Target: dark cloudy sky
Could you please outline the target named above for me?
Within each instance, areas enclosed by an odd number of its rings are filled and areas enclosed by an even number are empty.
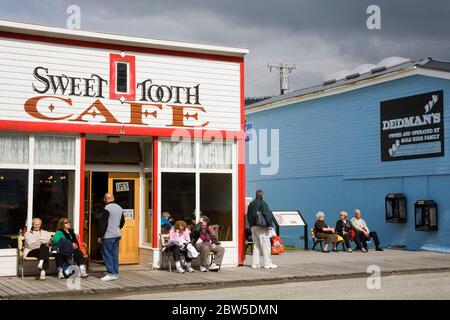
[[[62,27],[66,27],[66,8],[73,3],[81,7],[81,30],[97,31],[172,40],[225,45],[249,48],[251,53],[246,57],[246,96],[273,95],[279,92],[279,84],[276,72],[268,73],[267,62],[296,64],[297,68],[291,75],[291,89],[297,89],[316,84],[335,72],[342,70],[350,70],[363,63],[376,63],[387,56],[400,56],[413,59],[428,57],[450,61],[450,0],[390,0],[386,1],[364,0],[155,0],[95,0],[60,0],[56,1],[46,0],[0,0],[0,19]],[[366,26],[366,8],[373,3],[381,7],[381,30],[369,30]]]

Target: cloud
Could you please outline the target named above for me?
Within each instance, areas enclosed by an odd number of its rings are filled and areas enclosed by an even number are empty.
[[[86,1],[52,1],[48,0],[34,1],[28,0],[14,1],[0,0],[0,19],[12,20],[64,27],[67,16],[65,9],[72,4],[80,5],[82,12],[82,28],[86,30],[116,33],[155,38],[243,47],[249,48],[251,53],[246,57],[246,96],[253,96],[278,94],[279,82],[276,72],[270,73],[266,66],[268,62],[296,64],[297,68],[290,76],[290,89],[297,89],[316,84],[334,72],[345,69],[352,69],[362,63],[375,63],[388,56],[402,56],[414,59],[430,56],[450,61],[450,45],[447,39],[450,28],[450,2],[446,0],[425,1],[421,0],[386,0],[382,1],[366,0],[246,0],[187,0]],[[368,30],[366,26],[366,9],[371,3],[381,6],[381,30]]]

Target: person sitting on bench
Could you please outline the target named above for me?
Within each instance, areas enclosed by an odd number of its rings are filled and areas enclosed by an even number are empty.
[[[56,262],[58,269],[58,278],[65,278],[63,271],[64,271],[64,266],[68,266],[68,259],[71,255],[75,262],[80,268],[80,277],[87,277],[88,275],[86,271],[85,259],[73,229],[71,229],[71,223],[69,219],[65,218],[61,218],[58,222],[58,229],[54,236],[53,241],[53,245],[58,248],[56,256]]]
[[[191,242],[190,238],[189,231],[185,229],[187,228],[185,221],[179,220],[181,221],[176,221],[174,226],[170,231],[169,235],[169,239],[167,247],[172,253],[174,261],[175,261],[176,269],[179,273],[190,272],[195,272],[191,264],[192,258],[189,257],[186,249],[186,245]],[[185,271],[181,265],[181,255],[184,254],[186,263],[186,269]]]
[[[352,224],[348,220],[348,213],[345,211],[341,211],[339,215],[339,219],[336,224],[336,233],[344,239],[345,246],[347,251],[351,253],[353,250],[351,246],[350,239],[350,232],[352,231],[356,232],[356,230]],[[353,240],[357,245],[359,247],[361,246],[361,242],[360,235],[357,234],[354,238]],[[362,250],[363,252],[367,252],[367,250],[363,249]]]
[[[42,229],[42,222],[40,218],[34,218],[32,221],[32,229],[25,234],[25,242],[24,257],[35,257],[39,260],[37,268],[40,275],[39,280],[45,280],[46,273],[45,270],[48,270],[49,265],[49,261],[51,238],[51,233],[48,232]]]
[[[225,250],[220,244],[216,237],[211,231],[209,227],[210,225],[210,220],[205,216],[200,218],[199,222],[195,226],[192,233],[192,242],[195,247],[200,254],[201,261],[200,270],[202,272],[208,271],[209,259],[209,253],[212,252],[216,255],[213,263],[209,267],[209,271],[218,271],[223,259],[224,254]]]
[[[335,233],[335,228],[330,227],[325,221],[325,214],[321,211],[319,211],[316,215],[316,220],[314,228],[315,234],[317,239],[321,239],[325,241],[325,245],[322,251],[323,252],[328,253],[329,251],[328,247],[331,242],[333,245],[333,251],[337,252],[337,247],[338,239],[336,234]]]
[[[380,242],[377,233],[374,231],[370,231],[365,221],[361,217],[361,212],[359,209],[355,209],[354,214],[354,218],[350,219],[352,224],[356,230],[357,234],[358,237],[359,234],[361,241],[362,245],[361,247],[361,244],[359,249],[363,249],[367,251],[367,242],[371,237],[373,240],[375,245],[376,251],[383,251],[383,250],[380,246]]]

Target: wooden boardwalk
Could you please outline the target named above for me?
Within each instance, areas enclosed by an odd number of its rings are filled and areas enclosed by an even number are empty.
[[[278,264],[280,268],[273,270],[255,270],[250,268],[251,257],[247,255],[246,266],[234,268],[223,268],[219,273],[213,272],[202,273],[198,271],[190,274],[171,273],[166,270],[129,269],[121,272],[119,280],[104,283],[100,279],[105,273],[96,272],[86,279],[80,279],[80,286],[76,287],[69,279],[61,280],[52,275],[47,276],[47,280],[39,281],[32,277],[4,277],[0,278],[0,299],[54,298],[68,295],[87,296],[120,292],[147,291],[157,290],[162,291],[170,291],[176,288],[182,288],[251,285],[270,282],[303,281],[335,278],[368,276],[367,268],[372,265],[378,266],[383,274],[402,273],[414,273],[450,270],[450,255],[441,253],[388,250],[382,252],[376,252],[372,251],[366,254],[360,252],[346,253],[342,252],[325,254],[319,252],[305,251],[290,252],[274,257],[274,263]]]

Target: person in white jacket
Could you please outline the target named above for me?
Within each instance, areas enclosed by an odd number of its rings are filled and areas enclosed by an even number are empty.
[[[25,242],[24,257],[35,257],[39,259],[38,266],[38,271],[40,274],[40,279],[45,281],[45,270],[47,270],[49,265],[49,260],[51,241],[51,233],[42,229],[42,221],[38,218],[34,218],[32,221],[32,229],[25,234]]]

